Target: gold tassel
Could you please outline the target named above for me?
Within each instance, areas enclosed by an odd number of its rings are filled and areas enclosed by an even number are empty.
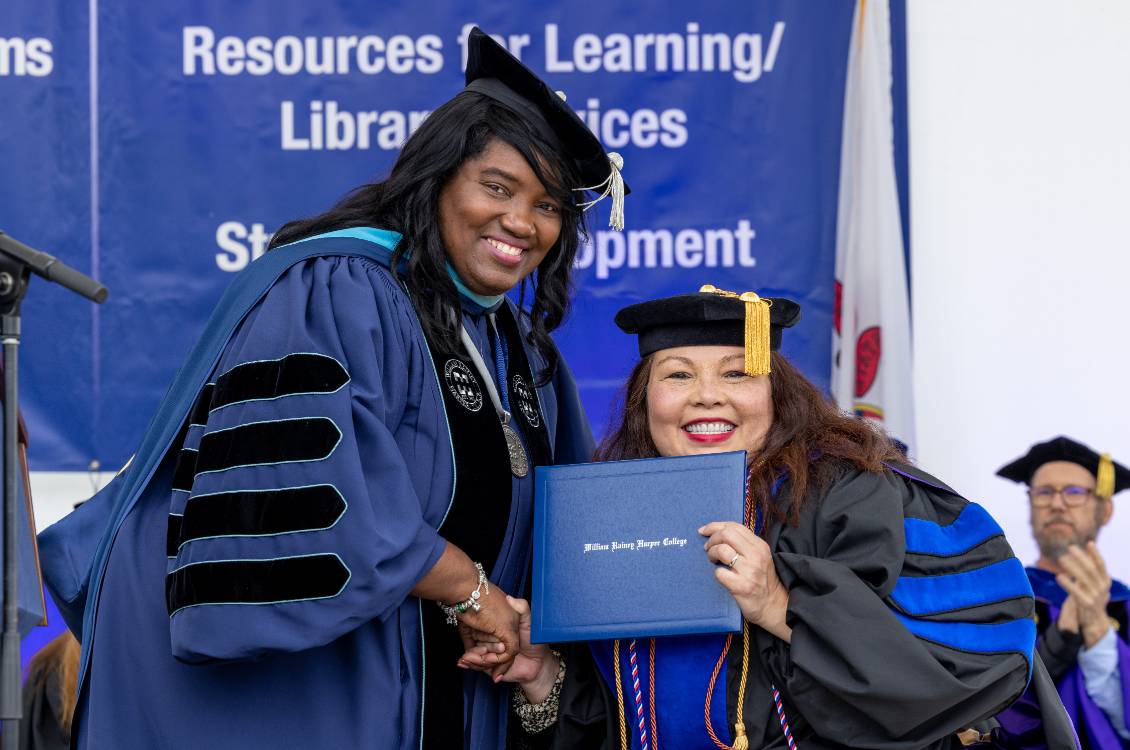
[[[1100,457],[1096,477],[1096,488],[1095,492],[1096,496],[1109,499],[1114,495],[1115,475],[1114,467],[1110,453],[1103,453]]]
[[[744,709],[745,691],[748,679],[749,663],[749,623],[743,621],[742,670],[738,693],[735,717],[733,750],[748,750],[749,745],[744,722]]]
[[[745,292],[739,297],[745,304],[745,371],[751,376],[770,374],[771,331],[770,326],[770,303],[752,292]]]
[[[739,294],[719,289],[711,285],[704,285],[700,288],[699,293],[710,293],[739,299],[745,304],[744,335],[744,348],[745,352],[744,369],[747,374],[753,376],[765,375],[771,373],[771,323],[770,312],[771,302],[761,298],[754,292],[746,292]]]

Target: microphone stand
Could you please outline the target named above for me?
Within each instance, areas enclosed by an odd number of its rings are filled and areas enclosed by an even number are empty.
[[[20,479],[18,445],[18,350],[21,332],[20,307],[27,290],[31,272],[63,286],[97,303],[106,300],[109,291],[97,282],[45,253],[32,249],[0,231],[0,343],[3,347],[4,376],[3,444],[3,629],[0,638],[0,719],[3,723],[2,742],[4,748],[17,748],[19,744],[19,724],[22,717],[18,584],[18,483]]]

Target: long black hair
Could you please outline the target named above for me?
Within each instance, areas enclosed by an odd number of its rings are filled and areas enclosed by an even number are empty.
[[[561,232],[555,245],[520,288],[520,302],[524,304],[528,283],[533,289],[532,306],[526,311],[531,325],[528,340],[548,365],[538,377],[539,384],[546,383],[556,369],[558,354],[548,334],[560,325],[568,311],[572,287],[572,266],[580,242],[587,232],[571,186],[580,186],[581,175],[574,161],[564,156],[515,113],[479,93],[464,91],[431,113],[404,146],[387,180],[355,188],[330,210],[315,217],[289,222],[276,232],[270,244],[270,249],[331,230],[371,225],[403,234],[391,264],[395,275],[408,254],[402,277],[413,299],[422,326],[430,338],[451,351],[459,349],[458,327],[461,323],[459,295],[446,269],[447,256],[441,236],[438,207],[441,190],[466,161],[482,153],[493,138],[501,139],[521,153],[545,188],[561,205]],[[456,326],[450,325],[450,309],[456,312]]]

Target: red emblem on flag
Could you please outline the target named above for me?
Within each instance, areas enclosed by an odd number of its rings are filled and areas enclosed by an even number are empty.
[[[834,329],[837,334],[841,333],[842,307],[842,300],[843,286],[841,282],[836,280],[834,286],[834,300],[833,319]]]
[[[868,392],[874,383],[877,375],[881,357],[881,338],[879,326],[874,326],[863,331],[858,338],[856,346],[856,365],[855,398],[861,398]]]

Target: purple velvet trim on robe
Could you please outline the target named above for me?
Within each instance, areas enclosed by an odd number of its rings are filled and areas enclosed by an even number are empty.
[[[1130,742],[1121,739],[1104,712],[1087,694],[1082,670],[1076,665],[1064,675],[1056,687],[1065,708],[1081,737],[1085,736],[1089,747],[1107,750],[1130,750]],[[1020,699],[996,718],[1001,724],[1003,735],[1012,738],[1009,742],[997,746],[1015,748],[1044,748],[1040,702],[1033,697],[1031,686]],[[1047,603],[1049,619],[1054,622],[1058,617],[1066,593],[1054,581],[1054,577],[1045,571],[1029,568],[1028,573],[1038,598]],[[1130,648],[1120,636],[1117,641],[1122,689],[1124,716],[1130,717],[1130,657]],[[1124,596],[1125,586],[1117,581],[1112,584],[1112,598],[1116,601]]]
[[[1059,683],[1058,688],[1065,707],[1081,732],[1085,733],[1091,747],[1113,750],[1118,747],[1124,750],[1130,748],[1130,742],[1122,739],[1115,730],[1107,716],[1086,692],[1085,679],[1081,668],[1073,667]],[[1124,717],[1130,715],[1130,682],[1126,679],[1130,671],[1130,649],[1124,641],[1117,638],[1118,659],[1121,681]]]

